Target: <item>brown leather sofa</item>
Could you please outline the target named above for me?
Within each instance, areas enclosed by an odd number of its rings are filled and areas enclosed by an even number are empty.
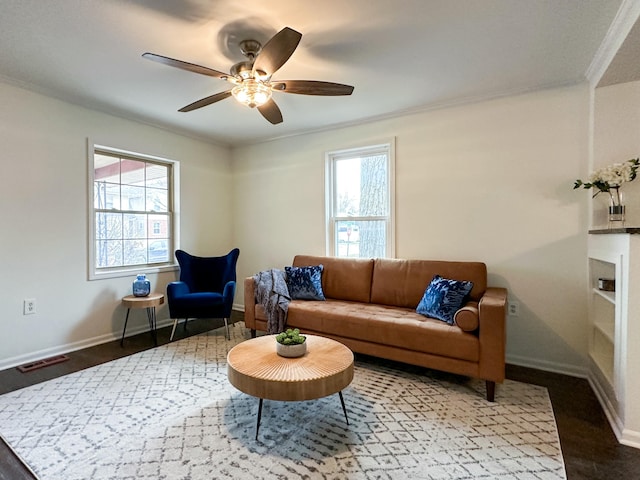
[[[357,259],[299,255],[294,258],[293,266],[323,265],[322,286],[326,301],[292,300],[288,307],[287,327],[298,328],[303,332],[332,338],[344,344],[355,352],[486,380],[487,400],[494,401],[496,382],[503,382],[505,375],[506,310],[507,289],[487,287],[487,272],[485,263],[384,259]],[[456,313],[454,325],[418,314],[416,308],[427,286],[436,274],[446,278],[473,281],[468,303]],[[252,276],[244,280],[245,323],[255,337],[256,330],[267,331],[267,323],[264,308],[255,302],[255,283]]]

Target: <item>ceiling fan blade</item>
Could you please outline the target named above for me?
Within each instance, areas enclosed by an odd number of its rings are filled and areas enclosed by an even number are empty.
[[[193,110],[201,108],[225,99],[231,96],[231,90],[221,92],[207,97],[197,101],[182,108],[177,111],[181,112],[189,112]]]
[[[254,62],[253,69],[254,74],[270,76],[283,66],[293,53],[297,47],[303,35],[287,26],[271,38],[262,48]]]
[[[225,80],[230,76],[228,74],[211,69],[210,68],[194,64],[171,58],[147,52],[142,55],[144,58],[174,67],[200,74],[220,78]]]
[[[309,95],[332,96],[349,95],[353,92],[354,88],[353,86],[338,83],[318,81],[298,80],[289,80],[285,81],[280,81],[272,83],[272,90],[281,91],[287,93]]]
[[[273,100],[271,99],[263,105],[256,107],[266,120],[275,125],[283,122],[282,114],[279,108]]]

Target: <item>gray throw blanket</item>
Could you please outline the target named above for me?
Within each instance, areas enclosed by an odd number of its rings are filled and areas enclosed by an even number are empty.
[[[267,320],[267,333],[272,334],[277,334],[285,330],[288,307],[291,299],[289,293],[286,281],[286,274],[283,270],[275,269],[260,272],[253,277],[256,285],[255,294],[255,300],[265,309]]]

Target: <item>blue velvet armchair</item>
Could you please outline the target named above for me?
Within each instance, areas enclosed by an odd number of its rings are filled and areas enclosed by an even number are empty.
[[[180,280],[167,285],[167,297],[170,315],[174,320],[170,340],[173,339],[179,319],[183,318],[186,324],[189,318],[224,318],[227,339],[229,339],[229,328],[228,323],[231,313],[236,285],[236,266],[239,255],[239,249],[235,248],[226,255],[218,257],[199,257],[191,255],[182,250],[177,250],[175,254],[180,267]]]

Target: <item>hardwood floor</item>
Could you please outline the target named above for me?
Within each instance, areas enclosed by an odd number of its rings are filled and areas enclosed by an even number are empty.
[[[516,366],[507,365],[507,375],[509,379],[545,386],[549,391],[558,428],[568,480],[594,479],[610,480],[617,479],[640,479],[640,449],[623,446],[618,443],[596,398],[586,380]],[[127,338],[122,348],[117,341],[70,353],[67,361],[23,374],[15,368],[0,371],[0,394],[8,392],[151,348],[150,334],[146,333]],[[35,478],[14,455],[4,442],[0,441],[0,480],[31,480]],[[197,334],[222,326],[222,322],[196,320],[190,321],[186,333],[180,326],[175,334],[177,339]],[[170,326],[158,330],[158,344],[169,343]],[[242,320],[242,313],[233,313],[232,322]],[[497,401],[501,390],[497,386]]]

